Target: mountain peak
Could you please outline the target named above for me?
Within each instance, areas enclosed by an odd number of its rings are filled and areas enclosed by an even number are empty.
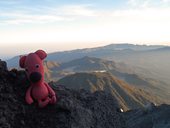
[[[156,49],[161,48],[164,46],[158,45],[145,45],[133,44],[127,43],[124,43],[120,44],[112,44],[104,46],[103,48],[115,50],[130,50],[141,51]]]

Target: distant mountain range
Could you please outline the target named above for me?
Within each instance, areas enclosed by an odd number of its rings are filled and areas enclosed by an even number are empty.
[[[65,77],[57,82],[58,85],[63,85],[67,87],[68,88],[79,90],[80,89],[84,89],[93,92],[100,91],[104,91],[112,94],[120,106],[125,110],[139,108],[143,107],[148,104],[148,103],[153,102],[157,104],[164,103],[164,101],[151,93],[138,88],[134,87],[119,79],[109,73],[103,73],[97,72],[99,73],[78,73],[71,75],[69,75]]]
[[[95,57],[103,59],[105,59],[117,62],[122,62],[127,64],[134,68],[137,73],[145,77],[157,79],[165,82],[169,84],[170,68],[169,69],[170,61],[168,58],[170,58],[170,47],[161,45],[143,45],[123,44],[113,44],[101,47],[84,49],[80,49],[69,51],[57,52],[48,54],[47,61],[54,61],[60,63],[67,62],[87,56],[91,57]],[[14,57],[14,58],[7,60],[8,66],[10,68],[18,67],[18,63],[19,57]],[[170,85],[169,88],[170,90]]]
[[[170,48],[162,45],[143,45],[125,44],[111,44],[106,46],[93,48],[79,49],[68,51],[59,52],[49,53],[47,59],[49,61],[63,62],[67,62],[76,59],[81,58],[86,56],[101,57],[105,57],[107,58],[111,56],[116,58],[124,54],[124,53],[137,52],[154,51],[154,50],[159,51],[159,49],[162,50],[166,50]],[[14,67],[18,66],[17,60],[19,59],[19,56],[17,56],[12,58],[8,60],[7,59],[8,67]],[[116,60],[117,62],[117,59]]]
[[[122,62],[126,64],[131,66],[138,74],[142,76],[159,80],[166,82],[168,84],[170,83],[169,78],[170,74],[170,70],[169,66],[170,64],[170,60],[167,58],[170,58],[170,47],[162,46],[150,46],[142,45],[122,44],[114,44],[106,46],[96,48],[86,49],[82,49],[70,51],[52,53],[48,56],[47,60],[53,61],[60,62],[60,63],[67,62],[87,56],[91,57],[95,57],[103,59],[105,59],[117,62]],[[170,90],[170,85],[169,88]]]
[[[170,48],[168,47],[162,46],[142,46],[139,48],[141,46],[132,45],[128,45],[130,47],[125,47],[126,45],[118,45],[119,46],[117,49],[116,45],[110,45],[103,47],[90,49],[78,50],[50,54],[48,59],[51,60],[61,62],[68,62],[68,61],[84,57],[85,56],[96,57],[98,58],[110,60],[118,62],[122,62],[134,67],[136,71],[138,74],[160,80],[164,81],[167,83],[169,83],[170,70],[169,66],[170,64],[170,60],[167,58],[170,58]],[[151,74],[146,73],[145,70],[149,71]],[[134,47],[139,47],[135,49]]]
[[[70,51],[58,52],[53,53],[49,54],[47,60],[51,60],[54,61],[54,60],[58,62],[67,62],[76,59],[81,58],[85,56],[95,57],[102,58],[104,57],[106,60],[106,58],[114,60],[120,60],[126,57],[130,54],[141,52],[149,51],[151,50],[155,50],[160,48],[164,48],[166,46],[156,45],[152,45],[148,46],[146,45],[142,45],[124,44],[111,44],[106,46],[94,48],[80,49]]]
[[[65,76],[69,74],[72,74],[76,72],[104,72],[109,71],[114,73],[115,72],[113,71],[118,72],[114,74],[116,74],[119,72],[119,74],[123,73],[127,73],[132,74],[134,73],[134,69],[131,67],[123,63],[119,63],[112,61],[107,60],[94,57],[90,57],[86,56],[85,57],[78,59],[73,60],[68,62],[59,63],[52,61],[44,61],[45,74],[47,77],[46,81],[47,80],[57,80],[63,76],[64,75]],[[63,75],[59,75],[61,72]]]
[[[133,87],[141,89],[146,91],[151,92],[166,101],[166,103],[170,103],[170,83],[169,77],[170,75],[170,67],[169,69],[170,61],[168,58],[170,58],[170,47],[166,46],[156,45],[150,46],[144,45],[122,44],[112,44],[106,46],[94,48],[85,49],[81,49],[69,51],[59,52],[48,54],[48,57],[44,63],[45,71],[45,79],[48,81],[57,81],[62,78],[66,76],[71,74],[84,72],[88,73],[92,73],[109,72],[120,80],[124,81]],[[18,63],[19,57],[15,57],[7,61],[9,69],[13,67],[18,68]]]

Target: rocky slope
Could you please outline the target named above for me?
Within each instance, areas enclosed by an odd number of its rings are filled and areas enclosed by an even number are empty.
[[[41,109],[37,107],[36,103],[29,105],[26,104],[24,98],[26,90],[28,87],[29,83],[25,76],[25,73],[22,71],[13,70],[11,71],[7,71],[6,64],[5,62],[0,61],[0,128],[170,128],[170,106],[168,105],[155,106],[152,104],[150,104],[143,109],[139,109],[133,110],[126,112],[120,113],[118,106],[114,98],[110,95],[100,91],[93,93],[83,90],[77,90],[68,89],[60,85],[56,86],[53,82],[49,84],[53,87],[55,87],[55,91],[57,92],[59,99],[58,103],[55,105],[50,105],[45,108]]]
[[[152,104],[151,104],[146,107],[146,108],[142,110],[140,109],[136,110],[132,110],[126,113],[124,113],[124,118],[125,116],[127,128],[170,128],[170,106],[165,104],[164,104],[160,106],[155,106]]]
[[[3,128],[62,128],[119,128],[125,128],[125,122],[120,112],[117,111],[117,105],[114,98],[110,95],[103,92],[99,92],[91,93],[87,91],[83,90],[76,91],[69,89],[67,89],[61,86],[56,86],[55,90],[58,95],[59,99],[58,103],[55,105],[50,105],[45,108],[41,109],[37,107],[36,103],[29,105],[26,104],[24,99],[26,90],[28,87],[29,83],[26,78],[24,72],[15,70],[11,71],[10,72],[6,70],[6,66],[5,62],[0,62],[0,127]],[[51,82],[51,86],[55,86],[52,83]]]

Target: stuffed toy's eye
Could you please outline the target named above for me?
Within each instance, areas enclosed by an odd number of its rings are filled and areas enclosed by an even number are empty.
[[[28,69],[26,67],[25,71],[28,72]]]
[[[37,65],[34,67],[39,68],[40,67],[39,64],[35,64]]]

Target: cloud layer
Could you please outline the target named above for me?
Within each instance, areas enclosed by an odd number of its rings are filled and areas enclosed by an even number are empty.
[[[17,25],[22,24],[34,24],[41,23],[39,24],[46,23],[52,23],[64,21],[68,21],[89,19],[93,19],[100,20],[100,17],[104,17],[108,20],[110,16],[114,18],[114,15],[107,15],[110,14],[116,14],[115,18],[120,16],[120,17],[124,16],[125,18],[132,14],[137,13],[144,15],[148,15],[147,12],[150,9],[154,10],[160,14],[161,12],[164,16],[164,11],[161,10],[167,10],[166,14],[170,11],[166,8],[170,8],[170,0],[129,0],[123,3],[122,2],[123,10],[122,8],[114,9],[114,6],[107,9],[99,8],[94,3],[92,4],[68,4],[66,3],[57,5],[57,4],[58,3],[53,0],[41,0],[43,1],[38,0],[37,4],[28,4],[27,6],[28,0],[1,0],[0,3],[0,7],[2,7],[2,10],[0,10],[0,24],[13,24]],[[42,4],[43,2],[46,3],[52,3],[54,2],[54,4]],[[159,18],[160,15],[156,16]],[[154,13],[150,11],[149,13]],[[146,9],[147,11],[144,10]]]
[[[9,45],[18,43],[20,44],[24,43],[33,45],[35,43],[58,43],[58,46],[61,42],[64,48],[72,47],[67,43],[73,42],[81,45],[81,42],[110,42],[110,43],[114,42],[145,43],[155,43],[170,42],[170,0],[127,0],[117,5],[119,3],[111,3],[110,0],[106,0],[102,3],[98,4],[97,0],[93,0],[93,2],[90,2],[92,0],[85,0],[89,2],[86,2],[82,3],[78,2],[70,3],[64,3],[56,2],[56,0],[37,0],[33,2],[33,0],[1,0],[0,3],[1,10],[0,11],[0,42],[4,45]]]

